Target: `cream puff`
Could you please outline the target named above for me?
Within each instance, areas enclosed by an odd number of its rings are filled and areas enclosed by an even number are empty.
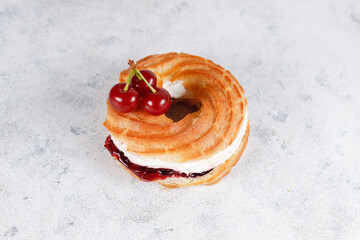
[[[129,89],[136,89],[135,84],[129,86],[130,78],[132,83],[134,78],[147,80],[148,92],[135,95],[124,105],[124,109],[134,103],[138,104],[129,111],[123,111],[109,98],[107,102],[107,116],[104,125],[110,133],[104,145],[129,173],[141,180],[148,181],[155,181],[167,187],[172,188],[205,184],[209,185],[216,183],[229,173],[231,169],[239,160],[246,146],[250,129],[248,120],[247,101],[242,87],[230,72],[215,64],[211,61],[200,57],[182,53],[168,53],[148,56],[120,73],[121,92],[128,85]],[[164,103],[161,111],[150,111],[154,104],[160,108],[161,103]],[[158,102],[154,101],[156,94],[161,95]],[[152,72],[155,76],[147,74],[145,70]],[[150,80],[155,77],[156,85]],[[130,94],[128,89],[125,94]]]

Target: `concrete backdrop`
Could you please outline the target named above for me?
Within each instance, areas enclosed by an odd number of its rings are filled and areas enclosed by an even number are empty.
[[[360,4],[359,0],[325,1],[268,1],[264,0],[216,1],[119,1],[1,0],[0,8],[0,239],[285,239],[356,239],[360,237],[360,46]],[[117,80],[120,71],[127,67],[128,58],[139,59],[153,53],[164,53],[171,51],[186,52],[210,59],[231,71],[243,86],[247,96],[251,130],[248,146],[241,160],[228,176],[216,185],[167,190],[157,184],[140,182],[125,172],[103,147],[107,132],[102,123],[105,119],[107,93]]]

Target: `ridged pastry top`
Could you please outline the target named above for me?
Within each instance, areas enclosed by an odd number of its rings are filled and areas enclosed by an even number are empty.
[[[137,62],[138,69],[149,69],[156,74],[159,87],[165,81],[173,82],[178,80],[182,81],[187,93],[185,97],[200,102],[202,106],[199,111],[190,114],[178,122],[174,122],[164,115],[156,116],[149,114],[142,109],[127,113],[120,113],[115,110],[107,103],[108,109],[107,118],[104,124],[114,139],[126,144],[127,150],[148,157],[153,157],[165,161],[177,163],[200,160],[212,155],[219,151],[223,150],[234,141],[243,123],[247,104],[243,89],[230,72],[215,64],[211,61],[200,57],[182,53],[167,53],[169,54],[151,55]],[[120,82],[126,82],[130,71],[129,69],[120,72]]]

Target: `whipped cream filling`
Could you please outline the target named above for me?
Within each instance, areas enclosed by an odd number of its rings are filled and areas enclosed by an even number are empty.
[[[114,136],[112,139],[116,147],[122,151],[129,159],[131,161],[136,164],[153,168],[167,168],[186,173],[200,173],[209,170],[218,166],[222,164],[234,154],[237,150],[241,144],[242,140],[247,128],[248,120],[248,114],[246,109],[244,121],[243,121],[238,134],[232,143],[227,147],[223,150],[217,152],[213,155],[209,157],[205,158],[199,158],[193,161],[178,163],[167,162],[156,158],[152,158],[136,153],[127,150],[126,143],[120,142]]]
[[[184,86],[183,85],[183,81],[179,80],[172,82],[168,81],[164,81],[163,84],[163,88],[165,88],[169,93],[172,98],[179,98],[185,95],[186,94],[186,90]]]

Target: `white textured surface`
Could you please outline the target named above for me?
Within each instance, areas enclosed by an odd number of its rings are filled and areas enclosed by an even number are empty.
[[[360,16],[360,4],[359,0],[323,1],[252,1],[110,1],[0,0],[0,239],[264,239],[358,239],[360,235]],[[165,190],[155,183],[142,183],[125,172],[102,146],[107,133],[102,125],[106,111],[105,98],[129,58],[137,59],[155,53],[163,53],[169,51],[183,51],[208,58],[228,69],[238,78],[246,90],[251,128],[249,143],[242,160],[225,179],[216,185],[170,190]]]

